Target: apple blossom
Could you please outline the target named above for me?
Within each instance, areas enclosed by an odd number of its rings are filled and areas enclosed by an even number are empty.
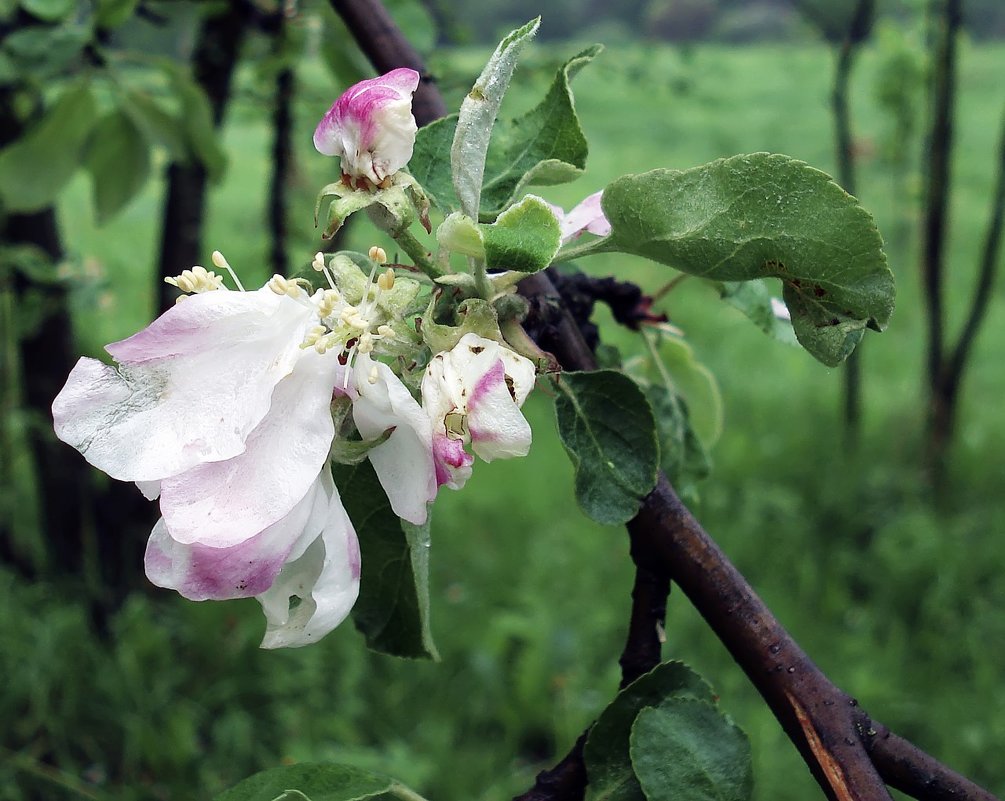
[[[385,325],[394,314],[384,297],[394,288],[394,272],[367,279],[351,261],[340,270],[357,301],[354,305],[336,286],[333,274],[319,257],[315,262],[331,287],[308,295],[302,281],[275,276],[258,292],[228,292],[214,274],[194,268],[171,283],[193,293],[136,335],[106,347],[118,366],[82,357],[52,405],[56,434],[112,477],[136,482],[147,498],[158,498],[162,516],[152,531],[145,562],[150,581],[195,600],[259,597],[269,623],[263,647],[293,646],[315,641],[346,617],[359,590],[359,551],[356,537],[331,478],[328,462],[336,429],[331,412],[333,396],[349,397],[357,429],[365,439],[389,435],[368,453],[396,514],[413,523],[422,524],[436,491],[430,420],[393,371],[369,355],[392,330]],[[222,255],[213,260],[229,269]]]
[[[463,447],[469,442],[474,453],[485,461],[526,455],[531,445],[531,428],[519,410],[534,385],[535,368],[532,362],[496,342],[469,332],[449,351],[442,352],[433,357],[422,380],[422,404],[433,423],[433,449],[437,484],[460,489],[470,476],[473,458]]]
[[[378,77],[357,83],[340,96],[318,124],[313,139],[316,149],[324,155],[340,157],[342,172],[349,179],[365,179],[373,185],[380,185],[408,162],[412,155],[417,128],[411,109],[411,98],[419,83],[419,73],[407,68],[398,68]]]
[[[585,231],[598,236],[608,236],[612,229],[601,207],[601,201],[603,189],[588,196],[567,213],[560,207],[553,204],[549,204],[559,222],[562,241],[565,243],[577,238]]]

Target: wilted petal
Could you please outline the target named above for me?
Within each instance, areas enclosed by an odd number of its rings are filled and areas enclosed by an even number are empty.
[[[364,177],[376,184],[396,172],[411,159],[417,127],[411,111],[411,98],[418,85],[420,75],[412,69],[399,68],[376,78],[362,81],[349,89],[335,102],[319,123],[313,137],[315,146],[322,154],[341,157],[342,172],[354,178]]]
[[[304,547],[318,537],[328,518],[330,493],[326,491],[322,478],[318,478],[301,501],[282,519],[244,542],[228,547],[217,548],[197,543],[183,544],[172,537],[163,518],[158,521],[151,534],[145,554],[145,567],[148,578],[154,585],[175,590],[190,600],[217,600],[256,596],[271,587],[284,564],[302,553]]]
[[[532,438],[531,429],[507,385],[505,367],[501,358],[496,358],[495,362],[480,378],[475,386],[468,404],[468,427],[471,438],[472,448],[479,457],[487,462],[497,458],[524,456],[529,452]]]
[[[432,420],[437,481],[453,488],[463,485],[470,473],[471,461],[462,459],[463,443],[468,437],[476,454],[485,460],[526,455],[531,443],[531,429],[519,409],[534,385],[535,371],[533,363],[496,342],[471,333],[463,336],[451,351],[437,354],[431,361],[422,382],[423,407]]]
[[[246,439],[269,409],[274,386],[291,371],[301,352],[299,346],[315,315],[312,309],[265,289],[255,292],[214,291],[188,297],[136,335],[106,348],[120,363],[118,369],[89,358],[79,360],[52,406],[56,435],[81,452],[90,463],[117,479],[146,482],[169,477],[200,463],[231,458],[244,450]]]
[[[262,643],[262,648],[298,647],[317,642],[345,619],[359,595],[360,555],[357,536],[333,484],[328,480],[325,487],[328,498],[327,515],[321,535],[312,540],[300,556],[286,564],[270,588],[258,596],[268,621],[266,633]]]
[[[394,429],[387,440],[369,451],[368,456],[396,515],[416,525],[424,523],[427,516],[427,504],[435,498],[437,485],[432,452],[432,430],[429,417],[387,365],[373,360],[366,354],[359,354],[354,365],[355,385],[358,395],[353,404],[353,418],[362,437],[366,439],[376,438],[389,429]]]
[[[341,383],[342,368],[334,354],[319,355],[315,350],[305,350],[294,370],[275,387],[270,410],[248,437],[244,452],[228,460],[198,465],[161,482],[161,510],[172,537],[183,544],[197,542],[219,548],[235,545],[280,520],[304,497],[326,462],[334,433],[330,409],[333,386]]]

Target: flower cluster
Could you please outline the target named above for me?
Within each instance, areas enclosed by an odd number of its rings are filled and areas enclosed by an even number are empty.
[[[148,498],[159,498],[161,517],[152,531],[144,561],[149,580],[194,600],[258,597],[268,620],[263,647],[300,646],[317,640],[345,618],[357,597],[360,573],[359,543],[331,476],[329,461],[337,437],[357,436],[374,445],[366,453],[397,516],[421,525],[440,485],[459,488],[470,474],[472,459],[466,444],[485,460],[527,454],[531,432],[519,409],[534,382],[534,365],[499,343],[468,332],[451,350],[433,355],[421,378],[421,403],[389,365],[375,357],[400,345],[393,323],[404,296],[416,293],[389,270],[368,279],[348,259],[327,266],[319,255],[314,264],[330,279],[330,287],[309,293],[301,283],[276,276],[257,292],[230,291],[210,279],[192,288],[199,289],[139,333],[106,347],[118,366],[82,357],[52,406],[56,433],[112,478],[136,482]],[[350,404],[352,425],[336,430],[332,404]]]
[[[56,435],[113,478],[135,482],[147,498],[159,500],[161,516],[152,531],[144,559],[149,580],[194,600],[257,597],[268,620],[262,647],[301,646],[318,640],[346,618],[359,593],[361,555],[358,538],[332,477],[330,462],[368,458],[395,515],[421,526],[441,485],[460,489],[472,471],[473,452],[485,460],[527,454],[532,435],[520,409],[535,381],[535,365],[502,344],[502,337],[460,331],[446,344],[427,345],[408,317],[424,306],[419,283],[386,267],[386,254],[375,246],[368,255],[339,254],[327,261],[319,252],[312,265],[328,286],[314,290],[306,280],[273,276],[263,288],[247,292],[221,253],[214,253],[214,266],[229,272],[238,291],[225,288],[222,275],[197,266],[168,281],[185,293],[178,304],[137,334],[106,347],[116,365],[82,357],[52,405]],[[399,171],[411,156],[416,130],[410,106],[419,74],[400,69],[350,88],[326,113],[313,136],[319,152],[340,157],[344,190],[372,195],[411,180]]]

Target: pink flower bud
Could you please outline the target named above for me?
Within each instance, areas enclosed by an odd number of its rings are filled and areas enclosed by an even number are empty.
[[[367,178],[372,184],[379,184],[406,164],[412,155],[417,128],[411,109],[412,95],[418,86],[419,74],[411,68],[397,68],[380,77],[359,82],[346,91],[332,106],[317,126],[313,139],[316,149],[324,155],[341,157],[342,172],[351,179]]]

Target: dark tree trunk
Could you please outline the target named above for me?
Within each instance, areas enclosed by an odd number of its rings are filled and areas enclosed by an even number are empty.
[[[268,226],[271,234],[270,257],[273,274],[289,275],[289,267],[287,251],[288,229],[288,196],[291,172],[293,164],[293,149],[292,145],[293,123],[292,107],[296,89],[296,75],[292,66],[284,64],[276,75],[273,116],[272,170],[268,203]],[[278,29],[275,34],[276,50],[281,52],[284,47],[286,21],[281,18]]]
[[[838,52],[832,96],[832,110],[835,126],[835,135],[838,181],[849,194],[856,195],[856,187],[852,129],[848,95],[848,90],[852,69],[859,44],[865,40],[874,18],[875,0],[858,0],[846,35]],[[846,446],[850,451],[856,447],[860,432],[862,413],[862,384],[861,349],[863,342],[847,358],[844,370],[844,419]]]
[[[927,349],[925,376],[928,402],[927,431],[925,451],[926,466],[934,483],[940,483],[952,437],[952,421],[956,392],[949,392],[944,374],[945,335],[943,299],[945,238],[947,229],[951,178],[951,157],[954,131],[953,120],[956,85],[956,48],[962,13],[962,0],[933,0],[932,13],[934,52],[931,83],[931,116],[923,163],[926,167],[921,260],[922,286],[927,312]]]
[[[205,209],[207,174],[205,166],[194,159],[187,163],[172,163],[168,168],[168,188],[164,207],[161,245],[156,290],[159,310],[163,312],[174,304],[178,292],[162,280],[166,277],[175,276],[199,262],[202,252],[202,228]],[[223,12],[204,21],[200,30],[193,58],[192,68],[195,79],[207,94],[211,105],[214,123],[220,128],[231,92],[232,79],[241,46],[251,19],[251,12],[242,0],[231,0]]]

